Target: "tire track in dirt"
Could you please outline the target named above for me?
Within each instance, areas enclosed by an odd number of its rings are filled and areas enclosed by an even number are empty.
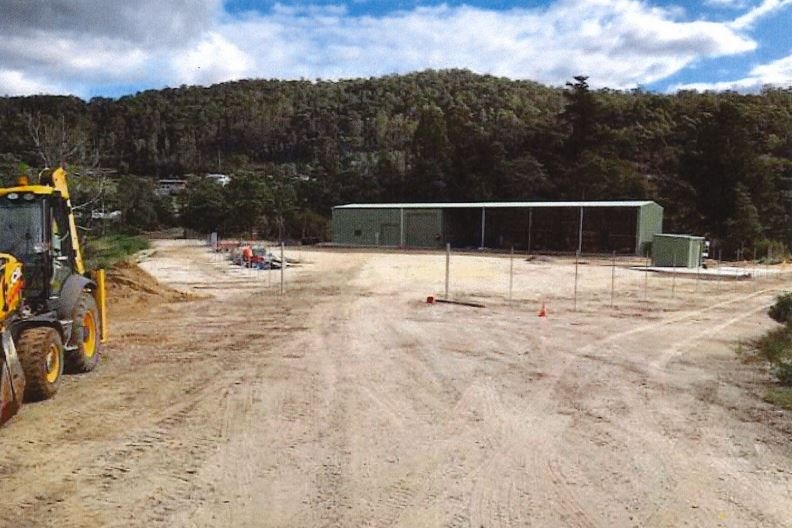
[[[552,381],[553,391],[535,391],[535,393],[553,394],[553,398],[540,398],[532,401],[534,407],[529,411],[532,416],[545,416],[552,415],[559,402],[569,401],[569,388],[559,385],[572,365],[571,358],[594,350],[604,344],[626,337],[640,335],[681,321],[690,316],[690,313],[677,315],[636,328],[631,329],[596,340],[579,351],[570,352],[566,360],[556,362],[555,367],[544,374]],[[546,469],[542,481],[554,490],[553,494],[560,500],[563,515],[566,522],[582,526],[600,526],[599,521],[588,514],[586,508],[580,505],[577,498],[577,492],[566,486],[559,459],[549,458],[544,466]],[[744,301],[744,296],[733,299],[729,299],[703,310],[705,312],[713,312],[739,301]],[[661,463],[667,471],[671,469],[672,457],[657,452]],[[482,489],[490,488],[498,482],[492,481],[480,484]],[[748,295],[749,299],[771,290]],[[541,460],[535,460],[535,466],[542,467]],[[493,524],[499,519],[487,519]],[[508,446],[513,449],[519,449],[519,446]],[[498,464],[494,462],[493,467],[497,468]],[[580,375],[574,375],[576,380]],[[642,372],[639,368],[635,372]],[[580,412],[579,407],[575,412]]]
[[[619,351],[626,355],[631,347],[629,340],[624,343],[624,338],[632,339],[640,335],[654,332],[673,324],[683,322],[693,314],[688,312],[609,336],[582,349],[587,358],[605,361],[638,373],[648,373],[666,380],[668,373],[663,370],[676,357],[680,355],[682,350],[698,340],[714,333],[719,332],[767,308],[767,302],[761,298],[761,306],[746,311],[742,309],[741,314],[714,326],[690,335],[676,327],[674,335],[683,334],[681,338],[677,338],[671,345],[658,353],[657,358],[648,365],[648,369],[641,367],[634,370],[634,359],[606,360],[601,356]],[[693,475],[697,475],[697,470],[680,464],[679,445],[672,455],[657,442],[658,438],[649,439],[647,429],[639,425],[630,429],[631,438],[639,440],[645,449],[650,450],[672,482],[671,487],[661,488],[661,494],[655,498],[655,508],[642,522],[642,526],[660,526],[675,522],[668,514],[669,510],[666,505],[679,495],[680,486],[684,483],[689,488]],[[705,314],[715,321],[719,320],[723,310],[736,303],[750,301],[777,290],[772,288],[746,295],[739,294],[731,298],[696,312],[697,324],[701,324],[701,315]],[[652,410],[653,405],[642,405],[638,404],[631,407],[634,422],[642,425],[657,423],[657,417]],[[612,343],[611,347],[602,350],[597,354],[591,354],[594,347],[606,343]],[[695,453],[688,451],[686,459],[695,458]],[[663,380],[653,379],[651,383],[663,385]],[[581,375],[573,376],[577,383],[581,383]],[[662,338],[667,341],[670,335],[666,332]]]
[[[399,379],[410,384],[399,395],[410,394],[411,411],[403,410],[405,401],[390,398],[391,391],[368,385],[369,378],[384,379],[377,369],[356,384],[356,390],[363,395],[378,394],[374,398],[393,418],[398,430],[404,430],[412,422],[430,420],[437,437],[448,440],[436,441],[420,453],[420,460],[417,465],[412,460],[406,477],[397,477],[380,492],[374,506],[376,514],[366,524],[373,526],[390,526],[422,518],[422,513],[434,507],[440,498],[442,482],[467,478],[487,462],[485,458],[475,471],[465,470],[461,473],[458,461],[481,457],[482,448],[491,450],[496,437],[479,434],[478,422],[469,423],[469,415],[491,415],[482,386],[478,382],[461,391],[434,364],[433,356],[438,353],[428,337],[414,332],[409,323],[405,325],[402,316],[395,316],[403,308],[397,307],[383,314],[383,320],[392,322],[373,330],[372,326],[354,339],[358,345],[347,349],[347,364],[354,365],[357,360],[365,361],[365,355],[370,349],[368,342],[383,344],[382,349],[387,350],[386,343],[399,342],[403,348],[397,360],[386,356],[381,372],[406,372],[407,376]],[[349,326],[355,327],[359,324],[358,317],[367,314],[370,301],[363,301],[350,317]],[[470,523],[469,517],[463,512],[463,503],[458,503],[460,507],[448,515],[451,523]],[[472,442],[451,448],[460,438],[474,434],[479,437],[478,444]],[[347,328],[347,336],[354,335],[355,330]],[[455,503],[455,499],[444,495],[445,500]],[[423,394],[416,393],[413,387],[420,387]],[[427,373],[433,382],[426,386]],[[447,405],[454,405],[449,411]]]

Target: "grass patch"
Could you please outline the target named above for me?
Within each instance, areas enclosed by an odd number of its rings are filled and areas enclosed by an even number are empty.
[[[767,391],[763,399],[767,402],[777,406],[788,410],[792,410],[792,388],[780,387],[782,388],[774,388]]]
[[[790,360],[792,360],[792,328],[785,326],[770,331],[757,340],[756,347],[761,356],[770,362],[776,364]]]
[[[138,252],[149,248],[149,241],[143,237],[117,234],[89,240],[85,248],[85,255],[86,265],[89,269],[104,268],[108,268],[117,263],[126,260],[132,255]]]

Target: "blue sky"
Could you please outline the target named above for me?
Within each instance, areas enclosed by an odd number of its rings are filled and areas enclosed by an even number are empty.
[[[792,0],[704,0],[700,2],[660,0],[448,0],[444,2],[411,0],[162,0],[0,0],[0,33],[0,94],[66,93],[88,98],[97,95],[115,97],[145,89],[188,84],[205,85],[242,78],[331,79],[401,73],[430,68],[466,68],[479,72],[561,86],[575,74],[588,74],[593,86],[626,89],[639,87],[664,93],[680,89],[757,91],[764,84],[792,86]]]

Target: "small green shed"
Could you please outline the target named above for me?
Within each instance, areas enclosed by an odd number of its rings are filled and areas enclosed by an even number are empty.
[[[675,267],[697,268],[701,265],[705,238],[696,236],[676,234],[655,234],[653,238],[652,247],[652,260],[653,266],[660,267]]]

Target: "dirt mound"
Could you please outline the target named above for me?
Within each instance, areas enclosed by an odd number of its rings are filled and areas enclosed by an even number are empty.
[[[156,304],[172,302],[181,302],[195,299],[194,295],[176,290],[162,284],[136,264],[131,262],[123,262],[115,265],[107,271],[108,302],[111,309],[121,309],[133,307],[137,309]]]

